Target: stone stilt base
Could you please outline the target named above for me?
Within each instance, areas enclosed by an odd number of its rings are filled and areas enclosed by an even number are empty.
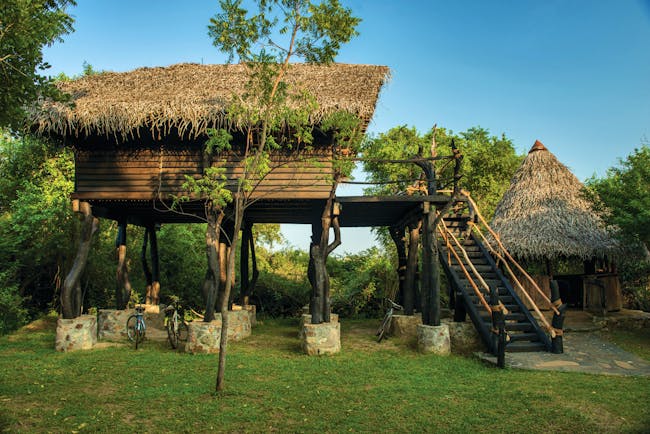
[[[449,327],[445,324],[438,326],[421,325],[417,325],[417,337],[418,351],[421,353],[432,353],[440,355],[450,355],[450,344]]]
[[[413,315],[393,315],[392,318],[389,333],[392,336],[404,338],[411,338],[415,339],[417,336],[417,326],[422,324],[421,314],[417,314]]]
[[[307,313],[308,314],[302,314],[300,320],[299,331],[298,335],[300,339],[304,339],[304,325],[307,324],[311,324],[311,315]],[[334,313],[330,314],[330,322],[333,323],[337,323],[339,322],[339,318],[338,314],[332,314]]]
[[[218,353],[220,342],[222,325],[221,314],[217,313],[215,316],[215,320],[209,323],[198,321],[188,323],[188,340],[185,346],[185,351],[191,353]],[[248,310],[229,311],[228,341],[239,341],[251,335],[251,327],[249,314]]]
[[[446,318],[443,322],[449,327],[449,333],[452,353],[465,355],[472,354],[478,351],[485,351],[485,346],[481,340],[479,335],[471,321],[459,322],[455,322]]]
[[[302,347],[304,352],[309,355],[334,354],[340,352],[341,348],[340,337],[340,323],[335,322],[317,324],[305,323],[302,328]]]
[[[249,312],[249,318],[251,326],[255,326],[257,324],[256,317],[256,305],[242,305],[244,306],[233,304],[232,309],[234,311],[236,311],[245,310]]]
[[[134,310],[125,310],[103,309],[98,311],[98,339],[104,341],[123,341],[127,338],[126,327],[127,318],[134,313]]]
[[[97,317],[94,315],[83,315],[73,319],[67,319],[59,318],[57,321],[55,348],[58,351],[72,351],[92,349],[97,341]]]
[[[221,319],[210,322],[200,322],[195,321],[188,324],[188,340],[185,346],[185,351],[192,354],[203,353],[218,353],[221,333]]]

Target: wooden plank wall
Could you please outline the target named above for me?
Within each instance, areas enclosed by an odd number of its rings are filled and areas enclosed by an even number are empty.
[[[76,170],[75,189],[76,196],[83,199],[148,200],[154,198],[169,199],[172,194],[179,195],[182,191],[181,186],[185,180],[185,175],[200,177],[202,172],[202,155],[199,149],[179,149],[167,150],[159,149],[115,150],[76,150],[75,155],[75,166]],[[253,194],[253,198],[282,199],[318,199],[327,198],[330,191],[332,171],[331,150],[322,150],[316,154],[306,152],[283,155],[274,155],[272,159],[271,170],[257,186]],[[241,175],[243,170],[241,157],[233,153],[214,156],[212,166],[225,167],[230,189],[236,189],[236,177]]]

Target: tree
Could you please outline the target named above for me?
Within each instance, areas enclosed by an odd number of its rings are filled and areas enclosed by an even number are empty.
[[[75,0],[3,0],[0,6],[0,83],[0,126],[18,131],[24,127],[24,120],[28,107],[40,97],[60,99],[64,97],[53,84],[53,80],[42,74],[51,66],[43,60],[42,48],[62,40],[62,36],[73,31],[73,18],[65,12],[66,7],[76,5]]]
[[[593,177],[588,180],[586,184],[592,192],[591,197],[595,203],[596,208],[600,211],[607,223],[618,228],[622,237],[628,241],[639,242],[643,243],[646,248],[650,248],[650,148],[646,143],[622,160],[619,161],[619,165],[608,169],[606,176],[600,179]]]
[[[308,95],[292,91],[284,80],[292,59],[299,58],[312,63],[328,63],[333,61],[341,46],[357,34],[355,29],[360,20],[352,15],[350,10],[341,6],[338,0],[311,1],[307,0],[257,0],[254,14],[243,8],[241,0],[220,0],[220,12],[210,20],[208,31],[218,49],[228,54],[230,61],[236,59],[248,66],[250,77],[245,94],[228,108],[228,112],[235,125],[241,125],[247,142],[243,145],[244,169],[231,199],[234,210],[233,226],[230,237],[232,247],[228,255],[225,287],[221,299],[222,329],[216,391],[223,390],[227,342],[228,315],[227,308],[234,277],[235,249],[245,210],[254,189],[254,181],[269,172],[269,151],[298,143],[310,144],[312,139],[309,116],[316,102]],[[315,262],[316,275],[322,277],[323,267],[319,267],[336,243],[328,244],[329,227],[323,227],[322,239],[312,247],[321,260]],[[208,145],[217,151],[229,147],[231,139],[227,131],[220,130],[212,133],[213,139]],[[228,200],[226,191],[217,181],[218,209],[223,210],[223,202]],[[344,134],[339,127],[337,131],[351,139],[359,139],[353,134]],[[334,188],[327,204],[331,206]],[[212,176],[212,183],[219,178]]]

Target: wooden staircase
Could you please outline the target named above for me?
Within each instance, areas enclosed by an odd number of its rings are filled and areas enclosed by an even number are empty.
[[[496,354],[497,350],[497,338],[493,330],[491,312],[487,306],[491,290],[496,289],[498,300],[507,310],[505,317],[505,328],[509,337],[504,351],[512,352],[550,351],[552,342],[514,290],[509,280],[505,277],[484,245],[469,228],[471,217],[467,215],[454,215],[444,219],[439,230],[439,254],[441,263],[451,285],[450,298],[454,300],[456,308],[456,320],[463,320],[463,310],[467,313],[489,351]]]

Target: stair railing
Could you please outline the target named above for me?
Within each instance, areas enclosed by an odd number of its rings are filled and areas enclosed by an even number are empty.
[[[503,264],[510,277],[529,303],[552,338],[562,334],[562,330],[556,329],[549,323],[527,291],[521,283],[518,277],[513,271],[509,264],[512,264],[522,276],[526,278],[550,308],[556,315],[560,315],[558,308],[546,295],[541,289],[536,282],[518,263],[510,254],[500,240],[498,235],[491,228],[480,212],[477,205],[470,196],[468,192],[463,191],[463,195],[470,207],[478,218],[480,223],[484,226],[493,238],[499,248],[495,248],[490,241],[485,236],[478,225],[473,222],[469,222],[471,228],[475,230],[479,235],[492,254]]]
[[[450,241],[450,237],[453,240],[455,245],[459,248],[465,259],[472,269],[473,273],[477,276],[483,286],[489,291],[489,287],[482,278],[469,259],[466,251],[458,240],[449,230],[444,223],[444,221],[437,227],[440,234],[445,242],[447,248],[447,252],[453,254],[463,273],[467,279],[476,295],[478,296],[479,300],[488,313],[492,314],[492,308],[486,300],[483,294],[465,266]]]

